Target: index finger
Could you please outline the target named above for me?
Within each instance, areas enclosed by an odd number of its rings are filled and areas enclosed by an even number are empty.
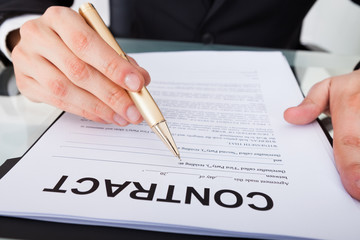
[[[117,54],[85,21],[79,14],[74,11],[67,8],[59,7],[50,7],[43,16],[48,20],[49,27],[53,29],[62,39],[64,42],[75,55],[85,62],[91,65],[112,81],[124,88],[131,91],[139,91],[148,80],[144,78],[149,76],[148,75],[144,76],[137,68]],[[57,19],[61,19],[61,21],[55,20]],[[70,28],[66,27],[68,26],[73,26]]]

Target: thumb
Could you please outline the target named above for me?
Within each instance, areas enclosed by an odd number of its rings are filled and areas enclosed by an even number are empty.
[[[314,85],[310,90],[308,94],[302,102],[298,106],[289,108],[284,112],[284,119],[288,122],[294,124],[300,125],[307,124],[313,121],[323,112],[328,110],[329,103],[329,99],[330,79],[326,79]]]

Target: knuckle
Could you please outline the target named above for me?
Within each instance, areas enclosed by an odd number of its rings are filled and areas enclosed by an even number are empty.
[[[80,115],[84,117],[91,120],[97,119],[101,119],[101,115],[102,116],[106,115],[107,106],[100,100],[98,99],[96,99],[90,102],[89,101],[85,102],[84,101],[81,105]]]
[[[36,20],[30,20],[26,22],[20,27],[20,36],[23,38],[27,36],[31,36],[35,33],[39,31],[38,26],[36,22]]]
[[[359,148],[360,150],[360,137],[352,135],[346,135],[344,136],[340,139],[340,140],[343,145],[355,148]]]
[[[89,48],[89,47],[91,40],[89,34],[79,31],[77,31],[73,33],[71,37],[71,41],[73,48],[74,52],[75,52],[79,55],[84,55],[84,54]]]
[[[20,46],[20,42],[19,44],[17,44],[14,48],[11,53],[11,57],[13,61],[14,65],[16,65],[16,64],[24,55],[24,54]]]
[[[89,75],[86,64],[82,60],[78,59],[70,59],[72,60],[68,60],[66,65],[69,72],[68,71],[69,77],[70,79],[75,82],[79,82],[88,78],[89,76]]]
[[[81,116],[87,119],[92,119],[92,114],[91,114],[87,111],[85,109],[81,109],[80,114]]]
[[[60,6],[49,6],[51,7],[47,8],[43,15],[40,18],[40,20],[44,23],[53,27],[57,26],[59,22],[59,18],[61,24],[61,19],[71,19],[71,21],[76,19],[77,18],[81,18],[81,17],[77,12],[72,9],[68,7]]]
[[[93,103],[93,107],[92,111],[95,115],[99,116],[103,115],[104,109],[105,108],[104,103],[103,103],[99,100],[100,101],[96,101],[94,105]]]
[[[101,119],[103,118],[98,117],[100,116],[95,114],[91,112],[90,112],[85,109],[82,109],[80,112],[80,116],[81,116],[92,121],[99,122],[103,122],[101,123],[105,122]]]
[[[127,96],[126,92],[122,89],[117,89],[109,94],[108,93],[107,101],[106,101],[110,107],[111,106],[117,107],[122,103],[123,103],[125,99]]]
[[[65,9],[65,7],[57,6],[52,6],[48,8],[47,9],[44,14],[45,18],[46,17],[50,16],[48,17],[56,18],[60,17],[60,16]]]
[[[92,114],[84,109],[82,111],[81,109],[80,116],[81,116],[92,121],[98,122],[102,122],[102,123],[104,122],[101,118],[97,116]]]
[[[59,80],[53,80],[48,82],[49,86],[51,92],[55,97],[62,98],[66,96],[68,91],[68,89],[66,85],[63,81]]]
[[[114,58],[109,61],[106,61],[103,66],[103,70],[105,75],[109,77],[113,76],[116,70],[119,66],[119,62],[117,58]]]

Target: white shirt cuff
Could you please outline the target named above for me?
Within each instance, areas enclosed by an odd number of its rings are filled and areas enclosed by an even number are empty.
[[[23,15],[7,19],[0,26],[0,49],[9,60],[11,61],[11,53],[7,47],[6,44],[6,38],[8,34],[12,31],[16,29],[18,29],[26,22],[35,18],[40,17],[40,15],[32,14],[25,14],[27,15]]]

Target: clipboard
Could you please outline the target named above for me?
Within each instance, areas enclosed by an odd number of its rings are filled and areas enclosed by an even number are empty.
[[[17,158],[13,159],[10,159],[4,164],[2,172],[3,173],[1,177],[5,175],[12,167],[18,163],[21,158]],[[126,229],[127,232],[133,232],[138,236],[144,238],[144,237],[151,238],[150,236],[154,233],[156,237],[157,238],[161,237],[157,234],[162,234],[164,233],[154,232],[150,232],[151,233],[149,236],[149,232],[141,230],[139,234],[139,230],[132,230]],[[174,235],[179,235],[184,237],[182,238],[177,238],[180,239],[185,239],[189,237],[189,235],[175,234],[167,233],[164,235],[169,236],[167,235],[171,236],[171,239],[174,239]],[[18,232],[18,225],[16,228],[16,232],[14,229],[14,233]],[[145,236],[141,234],[145,232],[147,233],[146,236]],[[64,225],[62,224],[57,224],[53,223],[51,224],[60,225]],[[118,238],[119,234],[123,235],[122,233],[118,233],[117,236]],[[122,228],[116,228],[120,230],[121,232]],[[191,237],[191,239],[196,239],[195,237]],[[105,229],[108,229],[110,227],[105,227]],[[199,236],[197,236],[201,239],[203,237]],[[206,239],[209,239],[208,235],[207,237],[206,235]],[[32,222],[32,220],[25,220],[28,221]],[[73,226],[78,226],[80,225],[71,225]],[[72,224],[64,224],[66,225],[70,225]],[[2,231],[0,229],[0,235]],[[41,222],[41,226],[43,223],[44,222]],[[36,144],[35,142],[33,146]],[[4,226],[2,225],[0,224],[0,226]],[[90,227],[91,229],[94,227]],[[104,227],[100,227],[98,228],[102,228]],[[59,230],[60,232],[63,230]],[[40,136],[39,140],[41,138]]]
[[[122,228],[118,228],[99,226],[94,226],[62,223],[41,221],[18,218],[10,217],[0,217],[0,237],[4,237],[34,239],[74,239],[80,239],[84,238],[89,239],[117,239],[121,236],[125,239],[159,239],[184,240],[188,239],[199,240],[215,240],[220,238],[211,236],[192,235],[171,233]],[[0,180],[20,161],[22,157],[7,159],[0,167]],[[317,120],[332,146],[332,139],[323,122],[319,118]],[[29,151],[31,148],[42,136],[58,119],[58,117],[44,132],[27,151]],[[223,239],[245,239],[243,238],[234,238],[220,237]]]

